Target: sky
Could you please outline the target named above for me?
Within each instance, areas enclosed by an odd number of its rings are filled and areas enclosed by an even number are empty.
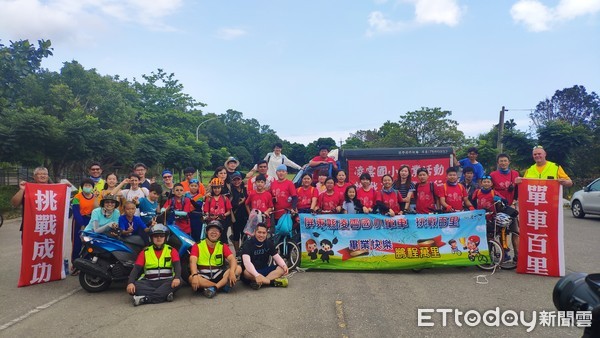
[[[459,122],[459,129],[471,137],[487,132],[497,123],[502,106],[507,107],[506,119],[514,119],[519,129],[528,130],[530,109],[559,90],[581,84],[590,92],[600,92],[600,0],[358,0],[300,1],[234,0],[228,1],[148,0],[0,0],[0,43],[23,39],[51,39],[55,55],[43,61],[42,66],[57,72],[64,62],[76,60],[87,69],[94,68],[101,74],[133,79],[160,69],[173,74],[184,85],[184,92],[207,105],[202,112],[222,114],[231,108],[272,127],[283,140],[307,144],[321,137],[333,137],[338,143],[357,130],[380,128],[386,121],[397,122],[404,113],[428,107],[452,111],[450,118]]]

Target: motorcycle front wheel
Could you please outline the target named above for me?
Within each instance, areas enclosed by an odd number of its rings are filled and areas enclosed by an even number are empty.
[[[111,281],[108,281],[97,276],[94,276],[82,271],[81,271],[79,275],[79,281],[82,288],[91,293],[95,293],[104,291],[108,289],[111,285]]]

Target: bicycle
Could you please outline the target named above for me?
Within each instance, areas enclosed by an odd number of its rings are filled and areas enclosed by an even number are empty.
[[[297,229],[299,228],[294,223],[293,218],[289,210],[285,210],[288,211],[280,218],[274,235],[273,236],[273,240],[275,244],[275,249],[284,260],[289,270],[296,268],[300,262],[301,253],[300,249],[301,245],[300,233]],[[292,222],[292,224],[287,226],[281,226],[279,222]],[[270,266],[274,263],[271,256],[269,263]]]
[[[516,261],[507,254],[510,250],[507,229],[515,219],[514,219],[519,213],[514,209],[506,206],[499,200],[495,205],[496,210],[502,210],[502,212],[497,212],[494,217],[491,213],[486,213],[486,222],[488,230],[487,235],[489,255],[490,255],[490,260],[477,265],[480,268],[484,270],[492,270],[498,268],[509,270],[515,269],[517,265]],[[513,237],[517,235],[516,233],[512,233]],[[512,218],[508,213],[513,214]]]

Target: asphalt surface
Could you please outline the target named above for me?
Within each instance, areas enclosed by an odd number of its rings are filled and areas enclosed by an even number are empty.
[[[410,271],[382,272],[345,272],[313,271],[292,273],[289,288],[265,288],[255,291],[240,283],[230,294],[218,294],[213,300],[195,294],[186,286],[177,293],[174,302],[134,307],[122,284],[114,284],[110,290],[99,294],[90,294],[80,288],[77,277],[35,286],[17,288],[20,266],[20,245],[19,220],[10,220],[0,228],[0,261],[3,262],[0,275],[0,337],[85,336],[97,337],[172,336],[295,337],[463,337],[492,335],[496,337],[581,337],[583,330],[576,327],[545,327],[538,324],[529,334],[525,325],[491,327],[481,324],[473,327],[456,325],[451,314],[443,327],[441,313],[431,313],[434,327],[418,327],[418,309],[457,309],[461,311],[476,310],[480,313],[493,309],[523,311],[526,319],[531,320],[534,311],[553,311],[552,290],[558,278],[518,274],[513,271],[497,271],[492,275],[475,267],[430,269],[417,273]],[[567,272],[600,272],[600,250],[597,242],[600,232],[600,217],[575,219],[565,210],[565,247]],[[478,284],[476,276],[486,274],[487,284]]]

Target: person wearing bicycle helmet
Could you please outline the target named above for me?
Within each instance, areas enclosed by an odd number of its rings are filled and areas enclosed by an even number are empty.
[[[174,294],[181,284],[181,264],[179,255],[177,250],[166,243],[169,234],[169,230],[164,224],[156,224],[151,229],[150,235],[152,244],[140,252],[136,260],[134,267],[130,273],[126,290],[132,297],[134,306],[145,304],[154,304],[166,301],[171,302],[174,298]]]
[[[228,245],[224,245],[220,240],[223,229],[221,222],[217,220],[213,220],[206,225],[206,238],[201,241],[196,245],[192,246],[190,254],[190,272],[189,283],[194,291],[200,291],[206,298],[213,298],[218,291],[228,293],[236,283],[238,277],[241,273],[241,268],[237,263],[235,256],[230,250]],[[225,263],[226,259],[228,266]]]
[[[221,193],[225,183],[221,178],[217,177],[210,180],[210,196],[207,196],[205,201],[203,204],[203,212],[205,217],[209,220],[219,220],[223,229],[221,236],[221,243],[228,243],[227,234],[232,207],[230,199]]]

